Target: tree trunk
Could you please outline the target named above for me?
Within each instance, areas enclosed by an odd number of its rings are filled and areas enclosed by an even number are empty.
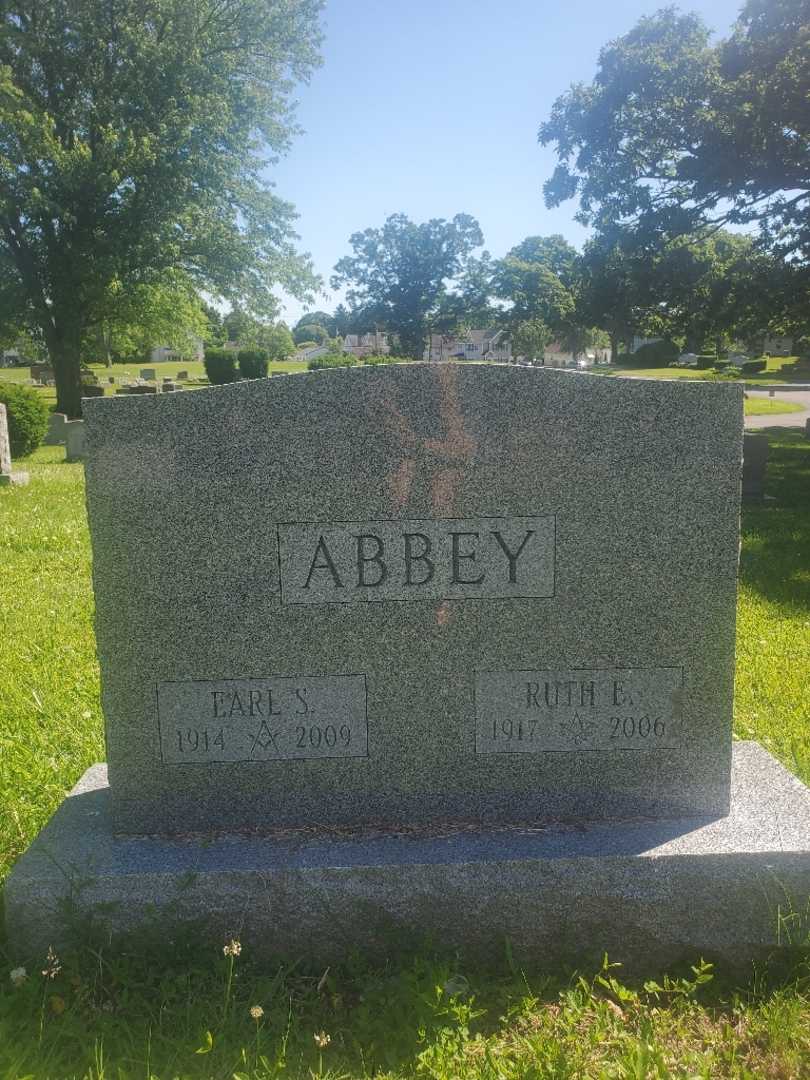
[[[60,326],[58,319],[54,319],[54,324],[48,336],[47,344],[50,357],[54,370],[57,395],[57,411],[63,413],[70,419],[80,419],[82,415],[81,404],[81,343],[82,337],[80,328],[72,321],[66,326]]]
[[[610,341],[611,363],[617,363],[619,352],[619,343],[617,335],[613,334],[610,334]]]

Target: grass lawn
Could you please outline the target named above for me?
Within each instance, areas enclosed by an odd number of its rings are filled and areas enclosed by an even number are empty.
[[[747,397],[744,401],[744,412],[745,416],[756,415],[767,415],[782,414],[805,411],[805,407],[801,404],[776,398],[753,398]]]
[[[744,382],[770,384],[799,382],[810,384],[810,368],[794,370],[798,357],[766,357],[767,366],[765,370],[751,375],[745,374]],[[616,376],[673,379],[690,379],[713,378],[712,372],[687,368],[639,368],[631,366],[616,365],[610,368],[598,368],[593,370],[595,374]]]
[[[175,378],[179,371],[188,371],[190,381],[206,379],[204,364],[200,361],[185,361],[187,362],[140,363],[123,365],[116,364],[109,368],[102,364],[89,364],[89,368],[96,374],[107,395],[113,395],[116,387],[108,385],[108,377],[113,376],[116,380],[116,385],[120,386],[123,381],[133,381],[138,378],[142,368],[153,368],[159,382],[164,378]],[[0,382],[29,383],[29,367],[0,368]],[[278,361],[269,364],[268,374],[283,372],[288,373],[306,371],[306,364],[299,361]],[[40,393],[51,407],[56,405],[56,392],[54,387],[39,388]]]
[[[360,1077],[513,1080],[520,1078],[683,1077],[790,1078],[810,1075],[810,951],[787,977],[759,972],[750,984],[736,989],[721,971],[703,985],[691,977],[662,990],[625,986],[618,971],[576,977],[562,971],[514,971],[505,956],[503,971],[482,975],[424,952],[373,970],[350,960],[338,971],[255,971],[248,956],[199,955],[116,957],[96,954],[66,959],[52,979],[34,970],[22,985],[13,986],[0,930],[0,1077],[172,1080],[176,1078]],[[84,511],[82,466],[65,464],[63,448],[43,448],[20,464],[32,473],[29,487],[0,490],[0,881],[84,769],[104,754],[92,621],[89,546]],[[739,603],[735,733],[759,740],[807,783],[810,778],[810,446],[800,432],[772,429],[768,489],[777,502],[744,510]],[[264,1015],[250,1017],[256,1004]]]

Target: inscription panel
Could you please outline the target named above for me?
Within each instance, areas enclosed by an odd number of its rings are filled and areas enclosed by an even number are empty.
[[[277,526],[282,604],[310,604],[451,599],[546,597],[554,595],[555,517],[551,516],[323,523],[287,523]]]
[[[675,750],[681,746],[681,714],[683,673],[680,667],[621,669],[557,669],[530,671],[480,671],[475,677],[476,753],[517,753],[635,751]]]
[[[365,676],[361,675],[296,676],[210,681],[166,682],[157,685],[157,698],[162,762],[177,765],[283,760],[308,758],[367,757],[368,735]]]

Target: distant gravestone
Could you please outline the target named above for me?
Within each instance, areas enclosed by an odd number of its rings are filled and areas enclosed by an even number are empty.
[[[51,383],[54,379],[54,371],[51,365],[44,363],[35,363],[30,365],[29,372],[30,378],[37,383]]]
[[[83,460],[85,456],[85,425],[83,420],[70,420],[64,425],[66,449],[66,461],[70,462],[74,462]]]
[[[19,485],[26,485],[29,481],[29,473],[22,471],[14,471],[12,467],[6,404],[0,402],[0,486]]]
[[[65,425],[67,422],[67,416],[62,413],[55,412],[50,415],[48,429],[45,437],[43,441],[44,445],[65,445]]]
[[[178,372],[176,377],[178,381],[187,381],[189,377],[188,371],[184,370]]]
[[[155,369],[151,368],[144,368],[140,370],[139,376],[142,380],[149,381],[155,381],[157,377]]]
[[[559,952],[653,961],[713,951],[742,964],[779,938],[773,912],[787,894],[798,911],[810,896],[810,793],[754,743],[731,744],[743,389],[737,384],[601,378],[557,371],[437,363],[320,372],[166,396],[100,399],[86,403],[87,489],[108,765],[92,769],[12,873],[4,893],[10,942],[46,945],[68,934],[67,904],[114,936],[143,928],[159,908],[162,934],[190,920],[214,941],[237,927],[252,956],[307,955],[328,962],[357,948],[385,951],[392,931],[427,934],[452,949],[502,958],[506,936],[513,956],[544,963]]]

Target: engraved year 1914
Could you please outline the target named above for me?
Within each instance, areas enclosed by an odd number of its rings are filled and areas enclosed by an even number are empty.
[[[162,757],[165,763],[180,764],[248,761],[268,761],[301,758],[356,757],[367,756],[366,689],[363,675],[290,677],[212,682],[163,683],[157,688]]]

